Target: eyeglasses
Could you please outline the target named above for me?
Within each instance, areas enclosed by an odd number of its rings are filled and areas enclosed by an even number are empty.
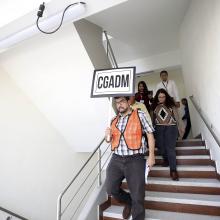
[[[127,101],[125,99],[121,99],[121,100],[115,102],[117,106],[118,105],[123,104]]]

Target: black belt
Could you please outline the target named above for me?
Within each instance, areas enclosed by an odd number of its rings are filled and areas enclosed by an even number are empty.
[[[120,158],[129,158],[142,157],[146,156],[146,154],[136,153],[138,154],[128,155],[120,155],[113,153],[113,156]]]

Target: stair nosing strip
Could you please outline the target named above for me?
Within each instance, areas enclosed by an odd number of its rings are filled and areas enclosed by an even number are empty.
[[[208,171],[213,172],[217,171],[215,169],[215,167],[211,166],[186,166],[182,165],[184,166],[179,165],[178,167],[177,165],[177,171]],[[169,167],[165,167],[155,166],[156,167],[152,167],[151,170],[154,171],[165,171],[169,170]]]
[[[195,159],[193,160],[202,159],[210,159],[210,156],[208,155],[179,155],[175,157],[177,158],[175,159]],[[163,159],[162,156],[156,156],[156,159]]]
[[[206,149],[205,146],[196,146],[188,147],[184,146],[182,147],[176,147],[176,150],[197,150],[202,149],[200,150],[205,149]]]
[[[150,196],[146,196],[145,199],[145,201],[149,201],[162,202],[174,203],[181,204],[185,204],[205,206],[219,207],[220,209],[220,202],[214,201],[197,200],[189,199],[172,198],[166,198]]]
[[[182,181],[175,182],[171,180],[171,181],[155,180],[150,180],[149,178],[148,183],[148,184],[157,185],[163,185],[180,186],[184,186],[201,187],[205,187],[216,188],[220,188],[220,182],[219,184],[217,183],[209,183],[193,182],[180,182]]]

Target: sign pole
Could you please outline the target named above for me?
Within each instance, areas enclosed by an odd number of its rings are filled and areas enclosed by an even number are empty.
[[[124,96],[129,96],[135,93],[135,77],[136,67],[132,66],[134,67],[124,67],[118,68],[104,69],[94,70],[92,85],[91,94],[91,98],[104,97],[110,97],[109,99],[108,124],[107,126],[110,128],[111,124],[112,111],[112,107],[113,97]],[[111,138],[109,134],[109,138],[108,135],[106,138],[109,143]]]
[[[113,98],[111,97],[110,96],[109,105],[108,118],[108,126],[110,129],[111,123],[112,109],[112,102]],[[109,134],[107,137],[107,141],[110,141],[110,137],[111,138]]]
[[[111,117],[112,113],[112,102],[113,98],[111,97],[110,96],[109,106],[108,119],[108,126],[110,127],[111,123],[111,119],[112,115]]]

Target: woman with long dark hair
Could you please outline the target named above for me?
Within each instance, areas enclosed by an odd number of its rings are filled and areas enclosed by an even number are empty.
[[[151,110],[149,102],[148,93],[148,89],[146,83],[144,81],[140,81],[138,84],[138,91],[135,95],[135,100],[144,104],[145,104],[146,107],[149,113],[150,113]]]
[[[178,132],[179,118],[177,109],[176,109],[174,100],[171,98],[165,89],[159,89],[156,94],[154,98],[153,107],[152,105],[154,112],[154,121],[156,133],[156,144],[163,158],[163,166],[169,166],[170,168],[170,175],[173,180],[178,181],[179,179],[176,167],[176,150],[175,152],[176,141],[178,137]]]

